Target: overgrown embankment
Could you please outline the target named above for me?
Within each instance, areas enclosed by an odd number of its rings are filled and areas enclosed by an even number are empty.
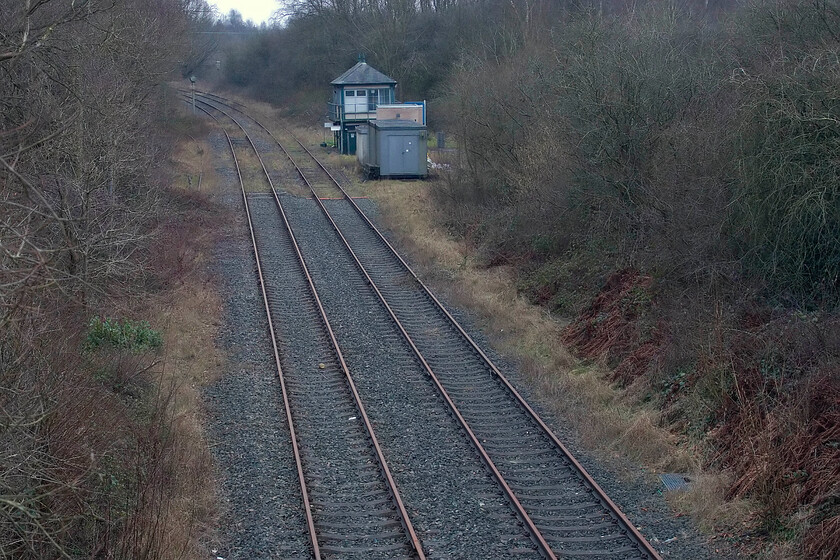
[[[606,379],[647,405],[662,410],[662,423],[697,446],[707,468],[720,470],[728,477],[726,498],[749,500],[753,534],[767,537],[788,554],[830,559],[840,551],[840,333],[838,326],[840,242],[840,108],[836,93],[840,87],[840,7],[837,3],[769,2],[715,19],[651,6],[612,18],[593,13],[571,16],[555,31],[524,39],[515,57],[478,56],[462,63],[452,82],[448,110],[463,145],[462,162],[436,194],[451,229],[481,247],[487,267],[510,263],[519,271],[520,287],[532,300],[573,319],[561,337],[579,357],[606,365]]]
[[[202,254],[210,240],[205,233],[215,211],[205,197],[173,188],[173,169],[166,156],[197,125],[174,120],[175,96],[160,82],[177,66],[200,2],[159,1],[71,2],[48,0],[0,4],[0,231],[0,529],[0,556],[12,558],[179,558],[199,556],[198,535],[212,513],[210,463],[200,424],[197,388],[211,370],[213,294],[201,272]],[[199,361],[186,355],[184,343],[208,357]]]

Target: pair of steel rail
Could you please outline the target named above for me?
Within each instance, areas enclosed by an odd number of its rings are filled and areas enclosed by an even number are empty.
[[[540,552],[547,558],[554,559],[558,557],[495,464],[434,371],[363,264],[324,204],[313,185],[283,145],[268,128],[223,97],[201,92],[199,96],[239,112],[251,120],[271,138],[289,159],[350,255],[439,392],[485,464],[499,484],[516,513],[527,529]],[[594,494],[643,555],[659,560],[659,555],[560,441],[492,361],[431,291],[419,278],[327,168],[301,141],[289,133],[295,141],[329,179],[341,195],[379,238],[423,292],[445,316],[458,333],[481,358],[519,406],[530,416],[566,460],[571,464]],[[259,161],[298,258],[343,371],[378,458],[382,472],[387,481],[408,539],[418,558],[425,558],[420,541],[413,528],[350,373],[284,210],[276,189],[260,154],[247,130],[234,116],[210,103],[202,102],[227,117],[242,131]],[[257,264],[257,270],[268,320],[276,366],[280,380],[286,415],[292,434],[292,443],[309,531],[315,558],[320,558],[318,539],[309,501],[299,447],[296,440],[292,415],[274,330],[257,243],[241,172],[232,141],[223,127],[236,166]],[[217,120],[208,110],[200,109]]]

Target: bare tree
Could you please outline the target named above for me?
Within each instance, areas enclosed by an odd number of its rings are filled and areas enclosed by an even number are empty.
[[[158,205],[158,190],[149,175],[163,148],[155,135],[160,111],[161,84],[177,67],[187,30],[199,17],[189,10],[208,8],[203,2],[179,0],[116,0],[97,2],[68,2],[61,0],[27,0],[0,3],[0,556],[22,558],[69,557],[68,549],[87,550],[86,557],[104,553],[102,547],[119,548],[98,532],[107,512],[91,486],[98,453],[112,444],[92,445],[78,440],[96,436],[91,430],[97,392],[84,372],[78,345],[83,324],[76,321],[112,293],[129,291],[143,280],[142,248]]]

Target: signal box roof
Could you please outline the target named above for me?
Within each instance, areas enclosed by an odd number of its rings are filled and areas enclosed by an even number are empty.
[[[333,85],[384,85],[396,84],[397,82],[369,65],[365,62],[359,62],[351,68],[330,83]]]

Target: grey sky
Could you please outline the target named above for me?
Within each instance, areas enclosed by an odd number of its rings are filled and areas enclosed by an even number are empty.
[[[216,6],[220,14],[227,14],[231,9],[235,9],[242,14],[245,20],[251,19],[254,23],[258,25],[263,21],[268,21],[272,15],[279,7],[279,2],[276,0],[211,0],[210,3]]]

